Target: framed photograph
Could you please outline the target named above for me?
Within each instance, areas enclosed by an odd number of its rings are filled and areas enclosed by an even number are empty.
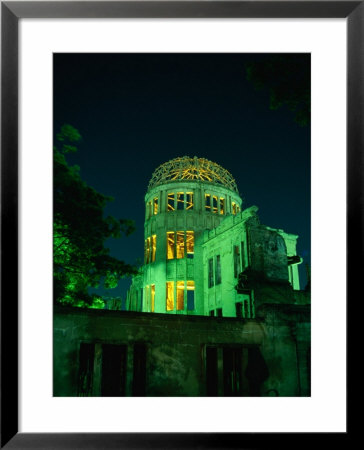
[[[362,64],[364,7],[361,2],[176,2],[2,2],[2,402],[2,446],[13,448],[105,448],[262,446],[264,439],[308,439],[311,433],[328,433],[347,438],[346,301],[364,266],[352,254],[353,242],[362,236]]]

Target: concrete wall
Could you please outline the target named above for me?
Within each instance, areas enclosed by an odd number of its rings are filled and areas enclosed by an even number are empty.
[[[269,390],[276,389],[280,395],[288,396],[307,395],[307,368],[303,367],[304,353],[308,347],[306,330],[307,310],[290,305],[293,308],[299,308],[301,322],[296,332],[297,339],[291,331],[293,321],[297,319],[296,310],[285,312],[277,321],[277,314],[273,317],[270,309],[258,319],[243,319],[139,313],[68,308],[54,308],[54,396],[78,396],[80,348],[81,343],[92,343],[95,347],[95,355],[93,369],[93,383],[91,395],[100,396],[102,344],[126,345],[126,367],[125,395],[130,396],[133,392],[133,357],[135,346],[141,343],[146,345],[146,373],[145,396],[206,396],[206,346],[216,347],[218,356],[218,395],[224,395],[222,353],[224,348],[239,348],[242,352],[243,381],[247,385],[247,367],[254,367],[247,359],[252,349],[257,350],[267,371],[267,378],[259,389],[259,395],[271,395]],[[301,351],[299,363],[297,357],[297,348]],[[250,395],[248,387],[242,395]],[[303,370],[302,374],[298,374],[297,370]]]

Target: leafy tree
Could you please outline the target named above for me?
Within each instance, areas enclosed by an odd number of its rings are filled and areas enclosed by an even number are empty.
[[[257,57],[245,65],[247,79],[253,83],[254,87],[258,90],[266,89],[269,91],[270,103],[270,109],[275,110],[285,105],[295,114],[295,121],[302,126],[307,126],[310,122],[310,93],[311,89],[310,84],[310,55],[303,55],[278,54],[267,57]]]
[[[123,235],[129,235],[134,229],[134,222],[126,219],[117,219],[111,216],[104,217],[103,211],[106,205],[112,198],[104,195],[89,186],[81,179],[78,165],[70,166],[66,160],[66,155],[77,151],[76,145],[81,139],[80,133],[70,125],[63,125],[60,132],[55,137],[56,144],[54,148],[54,293],[54,301],[59,304],[83,307],[104,308],[104,302],[100,296],[89,293],[89,288],[96,288],[102,286],[106,288],[112,288],[116,287],[120,278],[136,273],[135,267],[110,256],[109,249],[104,246],[105,239],[111,238],[119,238]]]

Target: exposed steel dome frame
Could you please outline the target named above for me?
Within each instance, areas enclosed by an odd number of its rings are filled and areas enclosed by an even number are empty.
[[[148,186],[148,191],[160,185],[175,181],[200,181],[207,182],[223,186],[237,193],[238,193],[238,189],[235,180],[229,172],[218,164],[203,158],[183,156],[185,157],[178,157],[160,165],[154,172]]]

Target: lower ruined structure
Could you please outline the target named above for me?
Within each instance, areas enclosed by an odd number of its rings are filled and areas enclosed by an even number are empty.
[[[122,311],[95,310],[55,307],[54,322],[54,396],[310,396],[310,309],[308,305],[268,304],[261,308],[261,317],[248,319],[138,313]]]

